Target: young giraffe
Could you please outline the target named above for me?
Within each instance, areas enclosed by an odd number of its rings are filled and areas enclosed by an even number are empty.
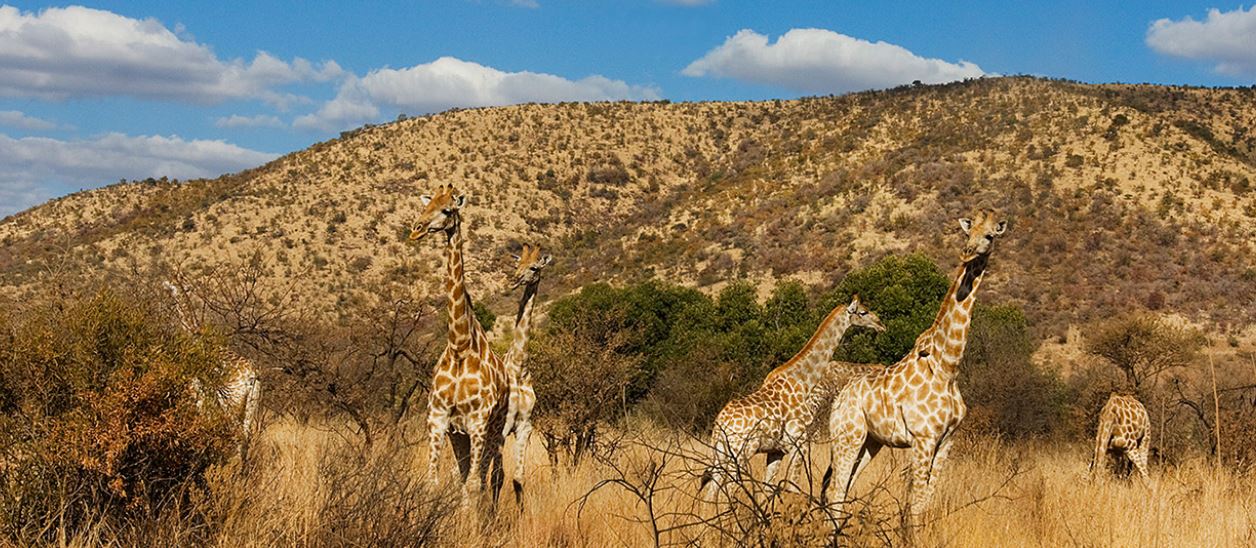
[[[501,462],[502,431],[508,404],[511,382],[504,363],[492,350],[483,329],[473,316],[471,298],[464,286],[463,245],[460,208],[465,204],[465,196],[456,193],[452,186],[445,185],[438,188],[434,195],[420,197],[425,207],[409,237],[414,242],[429,234],[443,233],[446,239],[448,268],[444,286],[449,299],[449,324],[447,344],[434,368],[428,414],[429,444],[428,478],[434,483],[439,481],[437,470],[446,435],[450,440],[459,467],[465,503],[476,500],[486,476],[491,469],[491,495],[495,505],[504,479]]]
[[[797,458],[805,435],[820,405],[832,392],[823,389],[824,380],[846,364],[830,360],[848,327],[863,326],[881,332],[885,329],[876,314],[864,306],[856,295],[848,305],[839,305],[829,313],[809,340],[794,357],[769,373],[759,389],[745,396],[730,401],[717,416],[711,438],[714,449],[714,463],[703,475],[699,488],[700,492],[710,483],[710,492],[703,496],[708,501],[715,501],[726,475],[736,467],[745,466],[753,455],[766,452],[767,464],[765,483],[773,484],[781,462],[788,453],[791,461]],[[785,480],[789,479],[790,463],[786,463]]]
[[[1088,474],[1092,473],[1096,466],[1103,467],[1107,456],[1111,454],[1118,459],[1118,467],[1128,471],[1126,460],[1134,465],[1144,480],[1148,478],[1147,463],[1150,438],[1150,422],[1148,412],[1135,396],[1112,393],[1102,409],[1098,425],[1093,458],[1088,468]]]
[[[240,441],[237,447],[241,460],[245,459],[252,436],[260,399],[261,385],[257,369],[252,361],[226,348],[217,350],[218,366],[223,374],[224,383],[212,393],[215,403],[240,425]],[[163,284],[172,295],[175,311],[182,329],[187,333],[191,334],[200,331],[199,322],[195,321],[185,309],[184,298],[186,291],[166,280]],[[193,379],[190,387],[197,402],[198,408],[205,409],[206,390],[199,379]]]
[[[526,450],[532,429],[530,417],[536,398],[530,373],[526,367],[527,354],[526,347],[529,338],[537,289],[541,278],[541,271],[553,262],[550,255],[541,255],[539,246],[535,247],[524,244],[521,254],[514,257],[516,264],[512,288],[524,287],[515,324],[515,332],[511,347],[505,358],[506,367],[511,387],[506,418],[502,432],[503,441],[513,430],[515,437],[515,460],[513,484],[517,505],[522,508],[523,481]]]
[[[965,348],[975,294],[983,278],[994,239],[1006,232],[1006,221],[996,219],[992,211],[982,210],[972,219],[961,219],[960,224],[967,237],[960,266],[956,271],[934,323],[918,337],[911,352],[897,363],[879,372],[852,379],[836,397],[830,414],[829,431],[834,438],[829,466],[822,483],[822,498],[831,478],[838,489],[834,501],[839,511],[859,471],[885,446],[912,449],[912,475],[910,487],[910,519],[915,520],[923,511],[952,443],[951,435],[966,415],[966,407],[957,384],[958,367]]]

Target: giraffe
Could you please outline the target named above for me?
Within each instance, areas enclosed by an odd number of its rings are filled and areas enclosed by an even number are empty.
[[[227,348],[217,350],[217,364],[225,382],[211,392],[216,405],[239,423],[240,442],[237,447],[241,460],[245,459],[249,445],[252,439],[262,388],[257,368],[251,360]],[[175,311],[182,329],[189,335],[200,331],[199,322],[193,319],[185,308],[184,297],[187,293],[183,288],[165,280],[163,284],[171,294]],[[205,409],[207,392],[200,379],[193,379],[190,387],[199,409]]]
[[[447,343],[434,368],[427,421],[429,437],[428,479],[433,483],[438,482],[439,461],[446,436],[451,442],[461,477],[464,505],[478,496],[486,475],[491,471],[491,495],[495,505],[504,479],[501,463],[502,433],[512,384],[503,360],[494,353],[482,328],[472,315],[472,300],[464,285],[463,242],[461,209],[465,202],[465,196],[456,192],[451,185],[443,185],[432,195],[421,196],[424,209],[409,236],[410,241],[418,241],[430,234],[441,233],[445,236],[448,268],[444,286],[449,300],[449,326]]]
[[[1111,455],[1117,459],[1118,468],[1127,471],[1129,462],[1136,468],[1144,481],[1148,478],[1147,462],[1150,439],[1150,422],[1148,412],[1135,396],[1112,393],[1102,409],[1098,424],[1093,458],[1088,468],[1088,474],[1092,473],[1095,467],[1104,467],[1107,456]]]
[[[903,359],[886,369],[854,378],[840,391],[833,404],[829,421],[829,431],[833,441],[829,466],[822,483],[822,498],[832,478],[836,484],[835,509],[839,511],[859,471],[884,447],[911,449],[910,520],[915,521],[923,512],[952,443],[951,436],[965,416],[967,408],[957,385],[958,367],[965,348],[976,291],[982,281],[995,238],[1005,233],[1008,224],[988,210],[981,210],[972,218],[959,219],[960,225],[967,238],[958,267],[933,324],[917,338],[913,348]]]
[[[717,414],[711,440],[714,451],[714,465],[705,472],[699,486],[700,491],[709,484],[710,492],[703,498],[715,502],[724,478],[729,472],[747,464],[750,457],[758,453],[766,453],[767,463],[764,482],[772,484],[785,457],[796,460],[801,450],[801,445],[819,407],[832,392],[824,389],[824,382],[834,371],[847,367],[844,363],[831,360],[832,354],[850,326],[864,326],[881,333],[885,329],[877,315],[862,304],[856,294],[849,304],[836,306],[823,320],[817,330],[795,356],[769,373],[759,388],[750,394],[731,401]],[[786,463],[785,480],[789,479],[790,463]]]
[[[522,507],[522,492],[526,449],[532,429],[531,413],[536,401],[530,373],[526,367],[527,356],[526,346],[529,338],[537,289],[543,269],[552,263],[551,255],[541,255],[540,247],[524,244],[520,255],[514,256],[516,268],[512,278],[512,288],[524,287],[515,323],[515,332],[511,347],[505,358],[506,368],[511,387],[506,418],[502,432],[503,441],[513,431],[515,435],[515,462],[513,474],[513,485],[517,506]]]

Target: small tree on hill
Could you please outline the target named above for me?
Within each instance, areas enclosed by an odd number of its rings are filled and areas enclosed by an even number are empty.
[[[1185,366],[1195,359],[1204,343],[1204,338],[1196,331],[1169,325],[1159,318],[1148,315],[1132,315],[1099,323],[1093,329],[1086,345],[1087,351],[1104,358],[1121,371],[1133,389],[1140,393],[1152,387],[1160,374],[1172,368]]]

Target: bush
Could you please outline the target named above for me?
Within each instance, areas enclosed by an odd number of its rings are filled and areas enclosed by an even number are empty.
[[[935,263],[920,253],[904,256],[888,256],[868,266],[847,275],[838,286],[821,301],[820,309],[828,310],[840,303],[848,302],[854,294],[860,295],[862,301],[878,314],[886,328],[885,332],[879,334],[863,331],[853,333],[838,351],[839,360],[861,363],[895,363],[908,353],[914,345],[916,337],[931,325],[939,310],[941,302],[949,287],[950,281]]]
[[[1067,393],[1062,383],[1053,373],[1041,371],[1034,367],[1029,358],[1037,348],[1024,315],[1018,307],[1008,304],[988,306],[978,304],[974,312],[967,345],[960,371],[961,389],[970,408],[969,419],[977,428],[991,431],[1010,438],[1024,438],[1052,434],[1064,415]]]
[[[209,465],[224,458],[233,446],[235,429],[220,416],[198,413],[189,388],[194,378],[213,386],[217,341],[174,333],[159,312],[143,304],[155,300],[104,291],[92,295],[36,305],[12,319],[0,344],[0,397],[5,413],[0,429],[4,444],[0,454],[0,531],[11,543],[52,542],[50,522],[75,530],[88,523],[123,523],[163,507],[178,506],[189,485],[200,480]]]

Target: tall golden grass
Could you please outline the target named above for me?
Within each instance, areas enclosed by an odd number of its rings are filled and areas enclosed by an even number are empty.
[[[211,471],[203,491],[189,498],[201,508],[187,517],[160,520],[144,531],[126,536],[163,544],[206,543],[223,546],[322,545],[385,545],[415,541],[447,546],[647,546],[655,543],[645,504],[617,483],[598,484],[615,477],[638,483],[660,459],[659,448],[700,452],[700,444],[648,426],[634,425],[635,436],[607,458],[587,461],[575,468],[552,468],[538,441],[529,448],[523,512],[519,512],[506,487],[496,514],[460,506],[458,489],[451,480],[435,491],[427,488],[423,440],[381,442],[364,452],[344,427],[280,421],[267,427],[246,466],[235,460]],[[1030,442],[1010,444],[984,437],[966,436],[957,445],[943,472],[930,510],[911,540],[926,546],[1256,546],[1256,477],[1215,466],[1203,456],[1172,466],[1156,466],[1150,481],[1085,476],[1090,448],[1077,444]],[[908,536],[896,528],[906,489],[900,471],[906,463],[906,454],[884,450],[855,484],[856,516],[845,530],[851,545],[902,544]],[[707,508],[695,502],[696,474],[681,472],[695,462],[672,458],[653,500],[663,544],[696,542],[707,545],[736,543],[695,521]],[[829,542],[827,522],[798,520],[787,503],[776,509],[788,542]],[[60,532],[60,545],[93,545],[118,537],[117,532],[91,528]],[[817,446],[811,452],[810,476],[799,468],[795,477],[802,484],[820,477],[827,462],[827,447]],[[453,457],[447,454],[445,471],[452,480]],[[773,532],[747,540],[772,539]]]

